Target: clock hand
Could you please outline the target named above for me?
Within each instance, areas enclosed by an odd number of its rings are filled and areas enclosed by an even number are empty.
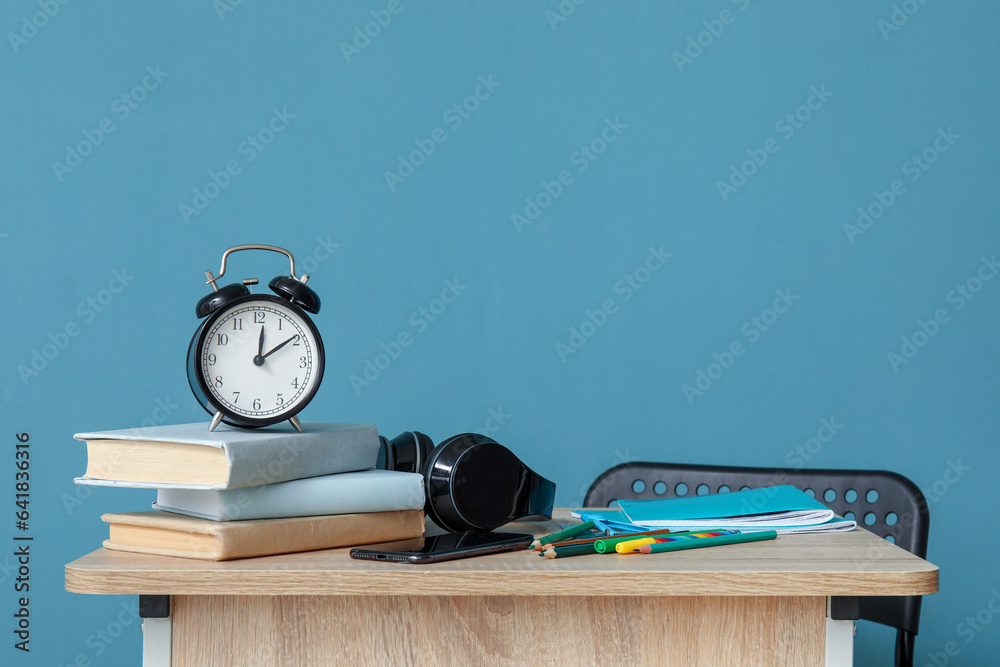
[[[267,353],[263,355],[263,358],[266,358],[273,354],[292,341],[299,337],[297,333],[291,337],[278,345]]]
[[[263,324],[261,327],[258,344],[258,348],[257,355],[254,357],[253,362],[255,365],[259,366],[263,365],[265,357],[263,354],[264,330]]]

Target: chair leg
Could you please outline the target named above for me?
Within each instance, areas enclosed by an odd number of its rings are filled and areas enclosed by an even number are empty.
[[[895,658],[895,667],[913,667],[914,655],[914,645],[915,635],[905,630],[898,630],[897,635]]]

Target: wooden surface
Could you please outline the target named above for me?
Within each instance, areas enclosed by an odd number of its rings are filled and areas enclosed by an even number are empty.
[[[222,562],[211,562],[136,554],[100,549],[66,565],[66,588],[71,592],[97,594],[251,595],[349,595],[471,596],[503,594],[521,596],[744,596],[923,595],[938,591],[938,568],[862,529],[847,533],[779,536],[776,540],[652,555],[599,555],[548,560],[526,550],[428,565],[395,564],[350,559],[346,548]],[[560,523],[571,523],[564,509],[554,521],[542,524],[510,524],[504,529],[541,535],[555,531]]]
[[[568,597],[535,598],[513,597],[274,596],[182,597],[173,598],[173,664],[180,667],[210,665],[285,665],[297,667],[315,665],[461,665],[610,665],[649,666],[736,665],[769,667],[823,665],[825,633],[825,599],[802,597],[706,597],[702,598]]]

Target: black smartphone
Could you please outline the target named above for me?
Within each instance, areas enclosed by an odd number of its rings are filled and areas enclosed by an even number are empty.
[[[350,554],[351,558],[393,562],[419,564],[432,563],[526,548],[535,538],[530,534],[483,531],[466,531],[399,541],[368,545],[351,549]]]

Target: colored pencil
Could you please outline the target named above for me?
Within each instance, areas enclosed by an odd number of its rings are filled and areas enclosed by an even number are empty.
[[[639,553],[647,554],[681,550],[763,540],[775,539],[777,534],[772,530],[755,532],[729,534],[707,537],[692,537],[670,541],[657,542],[639,547]]]
[[[667,528],[660,529],[635,533],[622,534],[611,537],[602,534],[592,537],[570,540],[564,540],[540,546],[535,549],[539,551],[554,546],[564,546],[589,543],[596,543],[599,541],[609,541],[613,542],[628,539],[636,539],[643,536],[649,535],[676,534],[689,532],[687,531],[673,531]],[[613,544],[610,551],[614,551]],[[600,551],[598,553],[605,553]]]
[[[592,543],[582,544],[564,546],[547,548],[540,555],[548,559],[572,556],[596,554]]]
[[[670,529],[660,529],[649,531],[617,535],[612,537],[596,538],[596,549],[598,553],[615,552],[615,545],[621,542],[629,540],[638,539],[642,537],[660,535],[672,532]],[[676,531],[672,534],[685,533],[688,531]]]
[[[540,546],[564,539],[573,537],[587,531],[594,527],[594,521],[587,521],[577,525],[551,534],[535,540],[529,545],[529,549],[536,549]]]
[[[550,548],[560,546],[570,546],[582,544],[591,544],[606,537],[602,534],[600,536],[570,540],[565,540],[547,544],[534,548],[534,550],[541,551]]]

